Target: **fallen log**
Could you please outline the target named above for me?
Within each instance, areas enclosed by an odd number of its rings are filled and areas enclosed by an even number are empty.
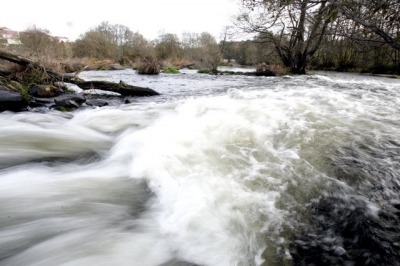
[[[39,64],[26,58],[10,53],[4,51],[0,51],[0,59],[6,60],[24,67],[33,69],[40,72],[43,76],[43,82],[49,84],[36,84],[39,85],[44,85],[53,84],[57,82],[65,82],[72,83],[84,90],[96,89],[114,92],[121,94],[123,96],[150,96],[159,95],[159,93],[149,88],[130,85],[122,81],[118,83],[109,82],[105,81],[85,81],[81,79],[76,76],[64,75],[58,73],[52,69]],[[24,73],[21,73],[18,81],[22,81]],[[5,75],[6,72],[1,72],[0,75],[6,76]],[[12,78],[12,74],[7,76]],[[13,78],[17,79],[17,75]]]
[[[115,92],[120,94],[124,96],[150,96],[159,95],[159,93],[149,88],[141,87],[137,86],[129,85],[122,81],[119,83],[115,83],[104,81],[80,81],[76,80],[72,82],[82,89],[85,90],[97,89],[107,91]]]

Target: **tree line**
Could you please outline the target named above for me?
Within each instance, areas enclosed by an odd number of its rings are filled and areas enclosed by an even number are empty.
[[[3,49],[41,59],[43,59],[43,56],[55,59],[78,58],[90,58],[94,60],[110,60],[124,64],[140,61],[146,59],[168,60],[173,64],[179,65],[196,63],[205,68],[216,69],[221,59],[221,54],[219,45],[214,37],[209,32],[195,33],[185,32],[180,39],[176,34],[160,32],[158,37],[154,40],[148,40],[143,35],[138,32],[134,32],[126,26],[117,24],[112,24],[105,21],[81,35],[78,39],[70,43],[61,43],[55,38],[51,37],[48,30],[39,28],[35,26],[29,28],[20,34],[20,40],[21,44],[7,46],[3,45]]]

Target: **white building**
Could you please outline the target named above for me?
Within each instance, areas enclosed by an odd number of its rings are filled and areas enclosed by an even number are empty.
[[[19,44],[21,43],[19,39],[19,32],[11,30],[11,29],[4,27],[0,27],[0,39],[6,40],[6,45],[13,44]]]

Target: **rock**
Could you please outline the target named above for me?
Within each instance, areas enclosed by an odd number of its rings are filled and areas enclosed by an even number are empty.
[[[84,96],[77,94],[66,94],[68,95],[63,95],[56,98],[54,100],[57,107],[61,107],[70,109],[74,109],[79,108],[82,103],[86,102],[86,98]]]
[[[332,248],[335,255],[342,256],[345,254],[346,254],[346,250],[342,247],[338,246],[335,246]]]
[[[269,69],[265,69],[261,71],[251,72],[246,72],[243,74],[250,76],[276,76],[276,74],[270,70]]]
[[[111,65],[110,66],[110,70],[123,70],[126,68],[124,67],[119,64],[113,64]]]
[[[94,106],[101,107],[108,106],[108,102],[104,100],[98,99],[92,99],[94,100],[90,100],[85,103],[90,106]]]
[[[0,111],[10,110],[11,111],[20,111],[24,110],[27,106],[28,104],[26,100],[24,100],[20,93],[0,90]]]
[[[34,107],[50,107],[55,104],[54,98],[42,98],[32,97],[31,102],[30,100],[29,106]]]
[[[35,97],[50,98],[59,96],[62,92],[62,90],[56,87],[49,85],[35,85],[29,89],[29,94]]]
[[[56,103],[67,100],[71,100],[77,102],[75,103],[81,104],[85,102],[86,102],[86,98],[82,95],[78,94],[67,94],[57,97],[54,99]]]

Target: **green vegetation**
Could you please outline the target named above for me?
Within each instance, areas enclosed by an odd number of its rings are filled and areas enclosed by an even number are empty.
[[[68,89],[63,92],[66,94],[75,94],[76,92],[72,90]]]
[[[233,71],[223,71],[222,74],[227,75],[232,75],[237,74]]]
[[[6,87],[7,89],[8,90],[16,92],[19,92],[24,102],[29,103],[31,97],[27,88],[18,82],[4,78],[0,76],[0,84],[2,87]]]
[[[197,73],[204,74],[209,74],[212,72],[208,69],[201,69],[197,71]]]
[[[22,99],[27,103],[29,103],[31,99],[31,97],[27,88],[23,86],[19,83],[14,81],[10,81],[11,85],[18,90],[21,95]]]
[[[168,74],[178,74],[180,73],[179,68],[173,67],[168,67],[164,69],[163,72],[163,73]]]

